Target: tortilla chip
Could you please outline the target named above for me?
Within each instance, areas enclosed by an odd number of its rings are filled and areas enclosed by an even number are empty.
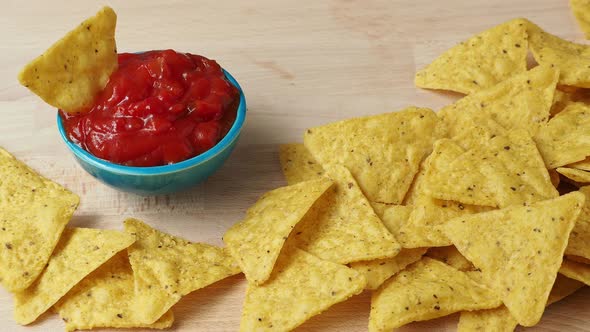
[[[563,167],[559,167],[555,170],[559,173],[563,175],[569,179],[574,181],[578,183],[590,183],[590,172],[582,170],[571,168]]]
[[[502,135],[507,130],[522,129],[533,135],[537,133],[540,127],[547,123],[554,98],[554,93],[558,77],[558,71],[548,66],[538,66],[528,71],[514,76],[494,86],[465,97],[450,105],[443,108],[438,114],[447,127],[451,138],[459,136],[467,131],[471,131],[473,127],[481,126],[487,129],[494,135]]]
[[[240,331],[290,331],[312,317],[322,312],[334,304],[341,302],[362,291],[366,283],[362,274],[345,266],[322,260],[302,250],[294,248],[287,248],[285,255],[281,255],[272,276],[265,284],[258,286],[251,283],[248,286],[241,320]]]
[[[350,264],[350,267],[356,270],[364,275],[367,281],[366,289],[375,290],[388,279],[392,276],[401,271],[407,266],[421,259],[426,252],[426,248],[417,248],[415,249],[402,249],[398,255],[392,258],[374,260],[370,261],[355,262]]]
[[[457,247],[450,245],[452,246],[429,248],[426,256],[440,261],[463,272],[472,271],[476,269],[471,262],[464,257],[456,248]]]
[[[327,191],[313,206],[307,214],[291,233],[289,240],[298,247],[307,251],[322,259],[342,264],[360,261],[389,258],[396,256],[401,248],[394,237],[387,229],[375,213],[367,200],[363,195],[358,185],[350,173],[345,167],[338,165],[325,166],[326,175],[334,181],[334,186]]]
[[[505,136],[497,136],[478,147],[465,150],[452,141],[447,139],[439,140],[435,145],[434,157],[426,171],[426,176],[424,188],[426,194],[438,199],[457,201],[466,204],[503,207],[515,204],[520,205],[558,196],[558,192],[552,184],[547,170],[533,140],[522,130],[510,132]]]
[[[458,332],[469,332],[473,331],[490,332],[506,332],[513,331],[517,327],[518,323],[513,317],[508,309],[503,305],[494,309],[471,311],[462,311],[458,326]],[[558,274],[548,299],[547,306],[556,302],[572,294],[584,285],[577,281]]]
[[[98,328],[142,328],[163,329],[171,327],[174,321],[173,311],[168,311],[157,321],[153,324],[142,324],[135,316],[137,315],[135,304],[134,279],[133,274],[126,251],[122,251],[89,275],[77,285],[54,306],[60,316],[66,323],[66,331],[83,330]]]
[[[417,72],[415,78],[415,86],[423,88],[448,90],[468,94],[473,93],[492,86],[521,72],[526,72],[528,43],[524,19],[514,19],[487,30],[464,41],[448,50],[423,69]]]
[[[107,261],[118,252],[130,246],[134,242],[134,238],[125,233],[117,231],[82,228],[66,228],[45,269],[38,279],[28,288],[21,292],[15,294],[15,320],[20,324],[25,325],[34,321],[52,306],[70,290],[90,273]]]
[[[560,266],[570,233],[584,203],[584,194],[574,192],[557,198],[534,203],[529,206],[513,206],[503,209],[457,218],[448,222],[445,227],[445,233],[461,253],[478,268],[482,271],[484,278],[501,298],[510,311],[520,324],[526,326],[533,326],[540,320],[550,291]]]
[[[129,233],[136,236],[136,241],[128,250],[130,262],[134,273],[135,285],[137,320],[143,324],[151,324],[155,322],[171,308],[183,296],[240,272],[237,264],[225,249],[202,243],[192,243],[186,240],[163,233],[135,219],[126,219],[125,224],[125,230]]]
[[[439,125],[439,120],[435,113],[428,109],[410,107],[402,111],[345,120],[307,130],[304,139],[305,146],[318,161],[324,166],[331,164],[341,164],[347,167],[359,184],[361,189],[369,201],[393,204],[401,204],[422,159],[431,152],[433,142],[444,135],[444,128]]]
[[[297,183],[313,179],[319,176],[323,175],[324,171],[322,167],[314,158],[303,144],[294,143],[292,144],[283,144],[279,146],[279,155],[283,173],[288,184],[293,185]]]
[[[546,32],[532,22],[528,22],[527,30],[529,37],[529,45],[535,59],[540,65],[552,66],[560,70],[559,84],[577,87],[590,87],[590,46],[581,44],[577,44],[563,39]]]
[[[590,171],[590,157],[585,157],[587,158],[583,160],[578,162],[567,165],[567,167],[577,169],[586,171]]]
[[[424,257],[393,277],[384,284],[372,295],[369,331],[389,331],[414,321],[422,321],[445,316],[463,310],[473,310],[493,308],[500,305],[501,301],[491,290],[478,284],[472,280],[464,273],[436,260]]]
[[[30,286],[43,270],[60,237],[65,226],[70,220],[79,203],[79,197],[61,186],[41,176],[0,147],[0,283],[11,292],[19,292]]]
[[[570,6],[579,26],[584,33],[586,39],[590,39],[590,0],[570,0]]]
[[[96,15],[86,20],[53,45],[41,55],[25,66],[18,76],[20,83],[39,96],[50,105],[68,112],[78,112],[91,105],[95,98],[105,87],[111,74],[118,68],[118,61],[115,40],[116,14],[110,7],[103,7]]]
[[[590,267],[589,265],[564,259],[560,269],[559,268],[559,273],[560,273],[570,278],[581,282],[587,285],[590,285]]]
[[[223,238],[228,250],[237,262],[248,280],[257,284],[262,284],[269,278],[284,243],[295,226],[306,214],[311,207],[328,188],[332,186],[332,182],[326,178],[321,177],[317,179],[299,183],[294,185],[273,190],[264,195],[248,210],[246,218],[242,221],[232,226],[225,234]]]
[[[393,205],[378,203],[372,203],[375,212],[389,232],[397,239],[399,235],[399,231],[407,221],[414,207],[402,205]]]
[[[547,125],[543,127],[535,137],[535,140],[547,167],[551,169],[584,160],[590,153],[590,106],[583,103],[572,103],[561,112],[551,119]]]

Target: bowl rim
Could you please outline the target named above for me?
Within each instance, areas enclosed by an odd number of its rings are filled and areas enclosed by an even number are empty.
[[[234,123],[224,138],[213,147],[203,153],[189,159],[176,163],[168,165],[143,167],[127,166],[113,163],[95,156],[69,140],[65,131],[59,111],[57,114],[57,122],[58,130],[62,139],[75,156],[85,162],[95,167],[114,173],[129,175],[158,175],[179,172],[206,162],[230,147],[238,137],[245,121],[247,109],[245,96],[241,87],[234,77],[228,72],[222,68],[224,74],[228,81],[238,89],[240,95],[240,99]]]

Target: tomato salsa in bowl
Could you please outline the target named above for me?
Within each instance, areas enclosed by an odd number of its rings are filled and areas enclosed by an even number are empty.
[[[244,94],[235,79],[214,61],[198,55],[180,53],[170,50],[119,54],[119,68],[111,76],[107,85],[90,108],[76,114],[58,112],[58,128],[63,139],[83,168],[102,182],[122,190],[142,194],[165,194],[185,189],[205,179],[221,166],[235,146],[246,115],[246,104]]]

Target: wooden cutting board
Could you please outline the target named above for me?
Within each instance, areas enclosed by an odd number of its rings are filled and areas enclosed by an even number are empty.
[[[65,185],[82,197],[81,205],[72,222],[75,226],[122,229],[122,220],[132,215],[165,231],[199,241],[220,245],[223,231],[242,218],[244,212],[263,192],[284,185],[278,161],[277,144],[301,141],[303,129],[343,118],[397,110],[409,105],[439,108],[458,97],[416,89],[413,85],[414,72],[451,46],[480,31],[514,17],[527,17],[554,34],[581,42],[582,37],[565,0],[453,0],[441,1],[419,0],[282,0],[221,1],[217,0],[112,0],[108,2],[119,14],[117,37],[120,52],[169,48],[200,54],[216,59],[238,79],[244,88],[249,106],[248,118],[238,147],[225,166],[207,182],[185,193],[160,197],[141,197],[118,192],[99,183],[79,168],[57,135],[54,111],[18,84],[16,78],[18,70],[79,22],[92,14],[106,2],[90,0],[3,0],[0,21],[0,144],[46,176]],[[234,331],[238,329],[245,284],[243,276],[236,276],[189,295],[174,307],[177,319],[173,331]],[[364,293],[308,321],[297,331],[367,331],[370,294]],[[590,331],[590,290],[586,288],[563,301],[550,307],[535,331]],[[62,331],[64,325],[55,315],[47,314],[31,327],[17,327],[12,318],[11,295],[0,289],[0,331]],[[455,331],[457,315],[448,318],[408,325],[399,331]]]

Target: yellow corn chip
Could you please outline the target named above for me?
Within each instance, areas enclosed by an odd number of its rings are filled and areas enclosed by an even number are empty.
[[[272,276],[265,284],[258,286],[251,283],[248,286],[241,320],[240,331],[290,331],[312,317],[322,312],[334,304],[341,302],[362,291],[366,283],[362,274],[345,266],[322,260],[304,251],[294,248],[287,248],[285,254],[280,257]]]
[[[590,106],[582,103],[572,103],[561,112],[551,119],[547,125],[543,127],[535,137],[535,140],[547,167],[551,169],[584,160],[590,153]]]
[[[59,185],[44,178],[9,154],[5,149],[0,148],[0,212],[0,283],[11,292],[18,292],[24,290],[37,278],[44,268],[59,239],[62,232],[78,205],[79,197]]]
[[[414,321],[422,321],[444,316],[460,311],[495,308],[501,304],[500,299],[489,289],[478,284],[472,280],[464,273],[436,260],[424,257],[393,277],[384,284],[372,295],[369,331],[389,331]]]
[[[559,167],[555,170],[559,173],[563,175],[569,179],[574,181],[578,183],[590,183],[590,172],[573,168],[561,167]]]
[[[476,269],[471,262],[464,257],[456,248],[457,247],[450,245],[452,246],[441,247],[437,247],[429,248],[426,256],[440,261],[457,269],[464,272],[471,271]]]
[[[557,198],[534,203],[529,206],[514,206],[499,210],[461,217],[449,221],[445,227],[445,233],[461,253],[478,268],[481,270],[484,278],[501,298],[512,314],[522,326],[534,326],[541,318],[550,290],[560,266],[570,233],[584,203],[584,194],[574,192]]]
[[[532,22],[528,22],[527,29],[529,37],[529,45],[535,59],[540,65],[552,66],[559,70],[560,74],[559,80],[559,84],[578,87],[590,87],[590,46],[570,42],[546,32]]]
[[[423,88],[449,90],[469,94],[492,86],[518,73],[526,71],[526,61],[528,45],[525,21],[521,19],[514,19],[489,29],[462,42],[444,53],[423,69],[416,73],[415,80],[415,86]]]
[[[231,227],[225,234],[223,238],[228,250],[236,260],[248,280],[257,284],[262,284],[269,278],[284,243],[295,226],[306,214],[312,206],[333,183],[328,179],[321,177],[316,180],[302,182],[294,185],[273,190],[262,196],[255,205],[250,208],[245,219]]]
[[[305,146],[318,161],[324,166],[331,164],[341,164],[347,167],[357,181],[361,189],[369,201],[393,204],[401,204],[422,159],[430,153],[434,141],[445,134],[444,128],[439,125],[439,120],[435,113],[428,109],[411,107],[402,111],[346,120],[307,130],[304,139]]]
[[[443,108],[439,113],[449,132],[449,137],[455,137],[472,130],[473,127],[480,126],[490,130],[491,134],[498,135],[503,134],[505,130],[518,129],[526,130],[530,135],[534,135],[549,119],[550,111],[554,98],[554,94],[559,72],[548,66],[538,66],[526,72],[514,76],[494,86],[465,97],[450,105]]]
[[[357,261],[380,259],[393,257],[398,254],[401,248],[395,239],[372,209],[369,203],[362,193],[353,177],[345,167],[338,165],[325,166],[326,175],[334,181],[334,186],[327,191],[314,205],[303,219],[291,233],[290,241],[294,242],[298,247],[307,251],[322,259],[338,263],[345,264]]]
[[[20,324],[26,325],[32,322],[52,306],[62,297],[85,277],[104,263],[118,252],[130,246],[134,242],[134,238],[125,233],[117,231],[82,228],[66,228],[48,263],[47,267],[35,282],[28,288],[21,292],[15,294],[15,320]]]
[[[583,160],[578,162],[567,165],[567,167],[577,169],[586,171],[590,171],[590,159],[589,157],[585,157],[587,158]]]
[[[116,13],[109,7],[104,7],[94,16],[85,21],[53,45],[44,53],[25,66],[18,76],[20,83],[36,94],[49,104],[65,111],[72,112],[80,111],[91,104],[95,98],[106,85],[112,72],[116,71],[118,64],[115,37]]]
[[[590,0],[570,0],[570,4],[572,11],[575,16],[578,23],[580,27],[584,33],[586,39],[590,39]]]
[[[504,305],[493,309],[473,311],[466,311],[462,312],[460,318],[458,326],[458,332],[470,332],[474,331],[489,332],[511,332],[517,327],[518,323],[513,317],[508,309]],[[547,306],[556,302],[572,294],[584,285],[577,281],[558,274],[548,299]]]
[[[60,316],[66,323],[66,331],[99,328],[144,328],[163,329],[171,327],[174,321],[174,314],[170,310],[153,324],[141,324],[136,315],[134,284],[133,274],[126,251],[122,251],[89,275],[77,285],[54,306]]]
[[[434,156],[426,173],[424,189],[427,194],[438,199],[451,200],[467,204],[503,207],[515,204],[529,203],[558,196],[558,192],[552,184],[547,170],[533,140],[523,130],[510,132],[505,136],[497,136],[478,147],[464,150],[451,140],[445,139],[438,141],[435,145]]]
[[[559,268],[559,273],[563,274],[569,278],[582,282],[587,285],[590,285],[590,266],[586,264],[581,263],[572,261],[565,259],[562,264],[560,270]]]
[[[354,262],[350,264],[350,267],[356,270],[364,275],[367,281],[366,289],[375,290],[389,278],[405,268],[407,266],[421,259],[426,252],[426,248],[418,248],[414,249],[402,249],[398,255],[392,258],[374,260],[368,261]]]
[[[393,234],[396,239],[399,235],[399,231],[407,221],[414,207],[409,206],[399,205],[394,205],[378,203],[372,203],[374,210],[377,215],[382,221],[384,225],[391,234]]]
[[[135,281],[135,287],[137,320],[143,324],[152,324],[165,314],[181,297],[193,291],[200,289],[220,280],[240,272],[239,268],[228,252],[223,248],[201,243],[192,243],[186,240],[163,233],[135,219],[126,219],[125,224],[125,230],[129,233],[136,236],[136,241],[128,250],[130,262],[133,270]]]
[[[284,144],[279,146],[279,153],[280,161],[284,175],[288,184],[293,185],[299,182],[307,181],[319,176],[323,175],[324,172],[322,167],[305,147],[303,144],[294,143],[292,144]]]

